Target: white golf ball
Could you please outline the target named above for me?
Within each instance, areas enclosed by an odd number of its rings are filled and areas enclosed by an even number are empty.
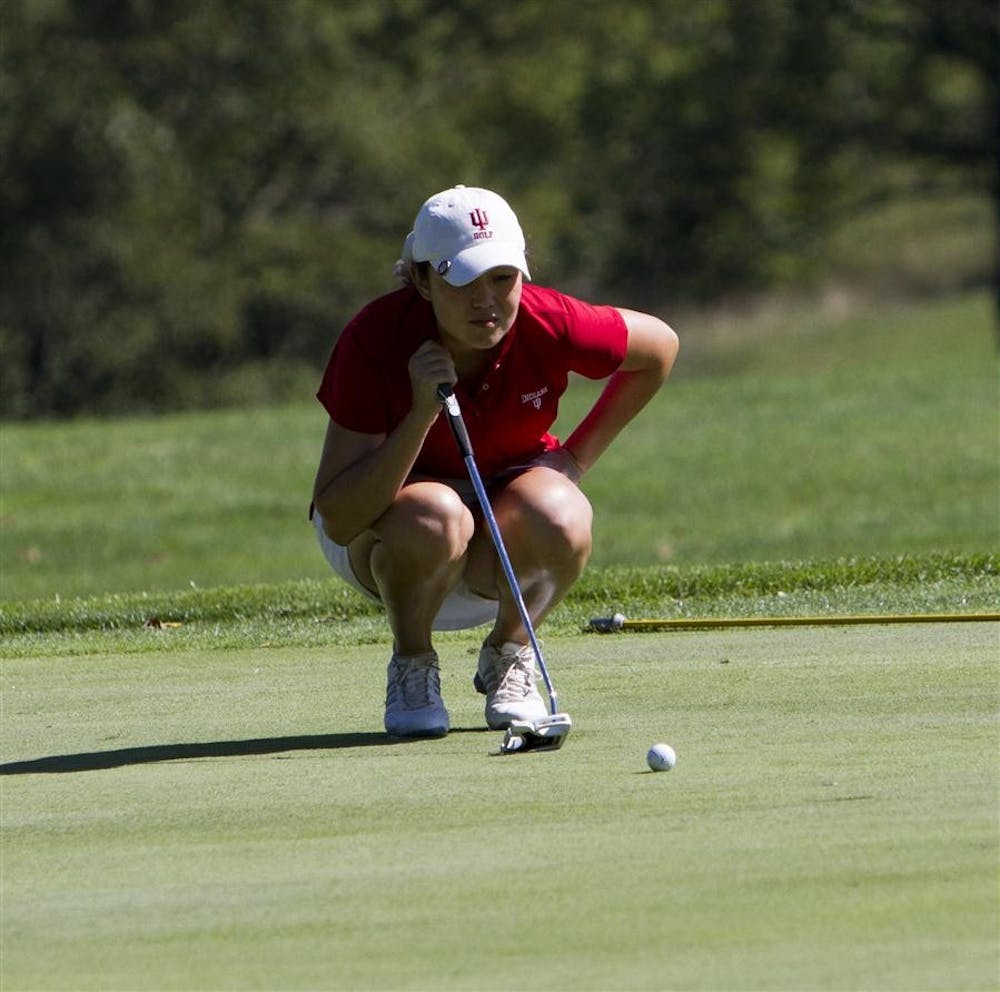
[[[667,771],[673,768],[676,763],[676,754],[674,750],[670,745],[663,743],[659,743],[652,746],[647,753],[647,762],[650,768],[654,771]]]

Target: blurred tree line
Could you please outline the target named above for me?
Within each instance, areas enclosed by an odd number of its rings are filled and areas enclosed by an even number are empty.
[[[497,188],[524,220],[538,279],[598,300],[653,308],[796,284],[821,261],[824,237],[846,212],[922,189],[976,190],[1000,204],[997,4],[991,0],[536,0],[502,4],[450,0],[0,0],[0,360],[3,366],[1,415],[12,417],[149,410],[276,395],[306,369],[314,382],[338,329],[362,302],[394,287],[389,273],[413,216],[425,196],[458,182]]]

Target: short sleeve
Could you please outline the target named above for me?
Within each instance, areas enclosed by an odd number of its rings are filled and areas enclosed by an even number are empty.
[[[614,307],[606,305],[595,305],[567,296],[562,296],[566,310],[566,343],[569,350],[568,367],[572,371],[592,379],[601,379],[611,375],[621,364],[627,352],[627,328],[621,313]]]
[[[389,410],[383,399],[388,395],[384,375],[384,365],[364,348],[360,326],[356,320],[346,327],[337,342],[326,368],[317,397],[333,420],[346,429],[368,434],[384,434],[390,431]]]

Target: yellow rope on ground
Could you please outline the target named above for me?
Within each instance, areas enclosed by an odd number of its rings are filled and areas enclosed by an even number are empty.
[[[1000,613],[992,613],[853,615],[844,615],[731,618],[687,618],[629,619],[618,613],[611,617],[592,619],[586,629],[594,632],[609,633],[623,631],[645,631],[679,629],[692,630],[737,627],[832,626],[870,624],[985,622],[1000,621]]]

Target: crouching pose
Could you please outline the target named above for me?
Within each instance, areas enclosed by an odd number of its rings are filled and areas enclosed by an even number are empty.
[[[405,286],[366,305],[337,339],[317,395],[330,417],[314,487],[314,521],[324,553],[334,570],[356,589],[384,605],[393,638],[384,716],[386,733],[396,737],[444,736],[451,725],[441,694],[433,631],[491,625],[481,648],[474,684],[485,696],[485,718],[490,729],[546,717],[547,708],[536,686],[536,660],[441,406],[437,386],[451,383],[459,400],[479,468],[533,624],[537,626],[564,597],[582,573],[591,551],[592,507],[577,483],[655,393],[669,374],[679,346],[673,330],[653,315],[607,306],[596,306],[531,283],[521,226],[508,204],[493,191],[459,186],[431,197],[421,207],[395,270]],[[550,432],[570,371],[607,382],[594,405],[562,444]]]

